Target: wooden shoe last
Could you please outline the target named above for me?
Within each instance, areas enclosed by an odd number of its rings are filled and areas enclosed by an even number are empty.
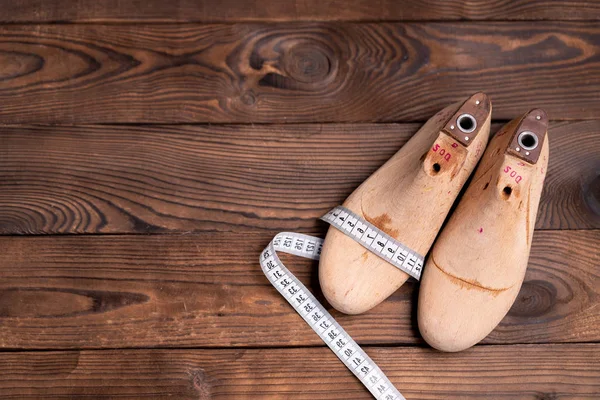
[[[436,242],[428,258],[421,281],[418,306],[418,323],[421,334],[432,347],[445,351],[459,351],[474,345],[490,333],[508,312],[516,297],[523,281],[528,260],[537,212],[548,162],[549,146],[547,135],[547,116],[543,110],[536,109],[509,123],[491,140],[470,184]]]
[[[422,255],[427,253],[456,197],[482,155],[488,140],[490,127],[491,103],[485,94],[477,93],[466,100],[447,107],[434,116],[389,160],[353,192],[343,205],[405,245]],[[334,227],[330,227],[326,237],[320,261],[319,278],[324,295],[333,307],[344,313],[355,314],[367,311],[388,297],[406,281],[409,275],[369,251]]]

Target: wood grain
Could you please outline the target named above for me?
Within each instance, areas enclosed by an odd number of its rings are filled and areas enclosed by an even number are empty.
[[[148,347],[259,347],[322,345],[321,341],[267,281],[258,264],[259,253],[274,235],[268,232],[241,232],[180,235],[144,235],[0,237],[0,347],[7,349],[54,349]],[[600,339],[599,274],[600,254],[595,250],[600,239],[600,230],[580,231],[539,231],[535,234],[529,267],[524,286],[509,314],[485,342],[498,344],[596,341]],[[381,344],[409,344],[422,343],[416,331],[416,284],[411,280],[387,300],[366,314],[350,316],[333,311],[334,316],[359,343]],[[315,262],[287,256],[284,260],[298,278],[322,300]]]
[[[370,399],[370,395],[328,348],[303,348],[298,349],[216,350],[148,350],[9,353],[0,357],[0,398],[109,398],[132,399],[146,398],[209,399]],[[591,399],[600,396],[600,346],[596,344],[579,345],[503,346],[479,346],[469,351],[455,354],[445,354],[428,349],[375,347],[366,350],[407,399],[456,399],[475,398],[498,399]]]
[[[418,124],[377,124],[339,125],[318,125],[228,126],[92,126],[62,127],[0,126],[0,234],[188,232],[218,230],[227,231],[245,229],[314,230],[320,226],[317,218],[346,198],[363,181],[399,149],[418,128]],[[597,187],[600,169],[600,120],[553,124],[549,133],[551,146],[550,164],[536,227],[540,229],[600,228],[600,193]]]
[[[555,229],[565,229],[578,227],[595,228],[600,227],[600,121],[594,122],[584,122],[571,125],[567,123],[557,123],[552,125],[549,132],[550,146],[550,160],[542,197],[539,208],[537,229],[541,226]],[[570,134],[576,130],[582,135]],[[557,192],[561,192],[559,196],[553,196]],[[542,226],[540,221],[544,221]]]
[[[77,123],[162,123],[207,122],[225,123],[423,121],[444,107],[482,89],[492,97],[495,118],[510,120],[533,106],[544,108],[552,119],[594,119],[600,114],[600,64],[597,55],[600,50],[600,26],[594,22],[531,22],[513,23],[487,22],[483,23],[305,23],[206,25],[79,25],[8,25],[0,27],[0,123],[72,124]]]
[[[0,7],[4,11],[0,16],[0,22],[145,22],[149,21],[168,22],[174,21],[185,22],[194,21],[213,22],[252,21],[256,20],[279,21],[318,20],[324,21],[339,20],[361,21],[420,20],[577,20],[600,19],[600,5],[592,0],[579,1],[575,3],[564,0],[528,0],[500,1],[432,0],[404,1],[384,0],[375,2],[366,0],[246,0],[242,2],[235,0],[180,0],[176,2],[149,0],[141,4],[131,0],[111,0],[100,3],[90,0],[64,1],[23,0],[17,1],[1,0]]]

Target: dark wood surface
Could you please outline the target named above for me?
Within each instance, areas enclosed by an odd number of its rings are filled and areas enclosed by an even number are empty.
[[[158,0],[147,0],[141,3],[133,0],[110,0],[99,3],[93,0],[62,1],[24,0],[16,1],[0,0],[0,9],[4,10],[0,16],[0,21],[14,22],[179,22],[286,21],[306,20],[329,21],[345,20],[356,21],[435,20],[600,20],[600,4],[594,0],[582,0],[575,3],[567,0],[507,0],[479,1],[451,0],[254,0],[180,0],[173,2]]]
[[[365,390],[328,348],[302,348],[298,349],[206,350],[169,350],[81,351],[9,353],[0,359],[0,390],[8,397],[21,399],[32,398],[136,398],[219,399],[326,399],[353,400],[370,398]],[[600,346],[596,344],[557,344],[551,345],[482,346],[458,354],[445,354],[426,348],[369,347],[367,351],[408,399],[454,399],[477,398],[514,400],[549,399],[567,398],[592,399],[600,392],[600,362]],[[319,360],[317,369],[312,360]]]
[[[88,233],[149,233],[156,232],[229,231],[254,229],[309,230],[322,226],[317,218],[345,199],[358,185],[400,148],[418,128],[418,124],[325,124],[321,125],[153,126],[82,126],[70,127],[0,126],[3,145],[0,149],[0,223],[0,234]],[[577,229],[600,228],[600,216],[595,208],[599,200],[597,183],[600,164],[600,120],[554,123],[550,130],[551,155],[547,180],[536,225],[537,229]]]
[[[462,353],[446,354],[431,350],[418,335],[415,310],[418,284],[412,280],[368,314],[348,316],[332,311],[343,327],[363,346],[408,399],[600,399],[600,11],[600,2],[589,0],[441,1],[289,0],[72,1],[0,0],[0,398],[305,399],[366,399],[371,396],[269,284],[258,265],[258,254],[278,230],[288,230],[323,235],[327,227],[316,219],[346,196],[396,152],[434,112],[481,89],[493,99],[493,130],[529,109],[542,106],[550,114],[550,164],[538,215],[528,270],[519,296],[505,319],[482,343]],[[322,300],[315,262],[285,256],[290,269]]]
[[[377,23],[304,23],[203,25],[199,24],[123,25],[6,25],[0,28],[0,54],[4,64],[0,94],[0,123],[179,123],[183,122],[246,123],[423,121],[447,105],[482,89],[492,97],[495,119],[511,119],[533,106],[544,108],[553,119],[594,119],[600,115],[600,58],[600,23],[594,22]]]
[[[275,232],[229,232],[174,235],[137,235],[30,237],[0,237],[0,317],[4,322],[0,327],[2,347],[14,349],[173,347],[284,347],[322,344],[317,336],[266,280],[256,260]],[[600,241],[600,230],[561,231],[536,231],[525,282],[516,302],[506,318],[484,342],[492,344],[577,342],[600,342],[600,270],[600,255],[591,251]],[[359,344],[422,344],[416,325],[415,313],[416,283],[410,281],[388,300],[369,312],[358,316],[347,316],[332,310],[333,314]],[[285,259],[292,271],[323,301],[318,281],[316,262],[290,257]],[[232,253],[225,251],[234,243],[239,247]]]

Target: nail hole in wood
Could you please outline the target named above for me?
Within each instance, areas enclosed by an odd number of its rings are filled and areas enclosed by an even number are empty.
[[[512,188],[508,186],[506,186],[503,190],[504,196],[507,200],[509,198],[512,193]]]
[[[434,172],[434,173],[438,173],[441,169],[441,167],[439,163],[434,163],[432,167]]]

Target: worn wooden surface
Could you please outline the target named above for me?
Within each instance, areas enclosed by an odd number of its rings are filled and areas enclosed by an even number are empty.
[[[0,345],[5,348],[56,349],[66,348],[177,347],[236,347],[321,345],[320,340],[266,280],[255,259],[276,232],[228,232],[178,235],[139,235],[24,237],[0,237],[0,319]],[[600,270],[600,255],[589,252],[600,240],[600,230],[536,231],[525,283],[513,308],[503,322],[484,342],[497,344],[524,343],[586,342],[600,341]],[[412,280],[385,302],[364,315],[352,316],[331,312],[359,343],[379,344],[409,344],[422,343],[417,331],[415,317],[416,284]],[[287,256],[291,270],[322,300],[317,277],[317,263]],[[239,249],[229,253],[223,249],[231,248],[230,243],[237,243]]]
[[[594,0],[582,0],[575,3],[567,0],[515,0],[507,1],[423,0],[268,0],[180,0],[173,2],[158,0],[148,0],[142,3],[131,0],[111,0],[100,3],[93,0],[60,1],[50,2],[42,0],[22,0],[18,1],[2,0],[0,4],[0,21],[13,22],[183,22],[282,21],[308,20],[327,21],[338,20],[361,21],[437,20],[600,20],[600,4]]]
[[[103,387],[102,398],[116,398],[239,399],[369,399],[361,385],[327,348],[304,348],[299,349],[203,350],[170,350],[82,351],[10,353],[0,359],[0,391],[11,398],[98,398],[98,388]],[[597,378],[600,373],[600,348],[598,344],[568,345],[550,345],[482,346],[459,354],[443,354],[430,349],[414,348],[370,347],[368,351],[394,384],[403,389],[403,394],[410,399],[462,399],[466,398],[519,399],[594,398],[600,390],[600,382]],[[315,368],[312,360],[319,360],[319,368]]]
[[[425,120],[447,105],[481,90],[492,97],[495,118],[511,119],[532,107],[542,107],[555,119],[595,119],[600,113],[598,94],[600,87],[600,24],[596,22],[488,22],[484,23],[335,23],[135,25],[6,25],[0,28],[0,54],[3,65],[0,118],[3,123],[102,123],[261,122],[348,122]]]
[[[327,227],[315,219],[341,201],[406,142],[422,123],[441,108],[481,89],[493,99],[493,132],[501,123],[535,107],[546,108],[552,121],[549,133],[551,153],[525,284],[507,317],[481,344],[464,353],[442,354],[427,347],[416,330],[416,282],[409,282],[371,312],[357,316],[333,315],[379,364],[408,399],[496,398],[501,399],[590,399],[600,397],[600,101],[600,4],[592,0],[476,1],[252,0],[108,1],[0,1],[0,398],[175,398],[368,399],[369,394],[282,299],[263,276],[257,261],[259,252],[279,229],[322,235]],[[285,257],[291,269],[321,299],[316,262]]]
[[[400,148],[418,128],[418,124],[325,124],[321,125],[153,126],[78,126],[74,127],[0,126],[0,176],[0,234],[98,233],[138,233],[254,229],[314,229],[321,225],[317,218],[342,201],[365,179]],[[554,123],[548,135],[552,144],[549,169],[536,225],[538,229],[577,229],[600,228],[600,217],[596,208],[600,197],[596,186],[600,164],[600,120]]]

